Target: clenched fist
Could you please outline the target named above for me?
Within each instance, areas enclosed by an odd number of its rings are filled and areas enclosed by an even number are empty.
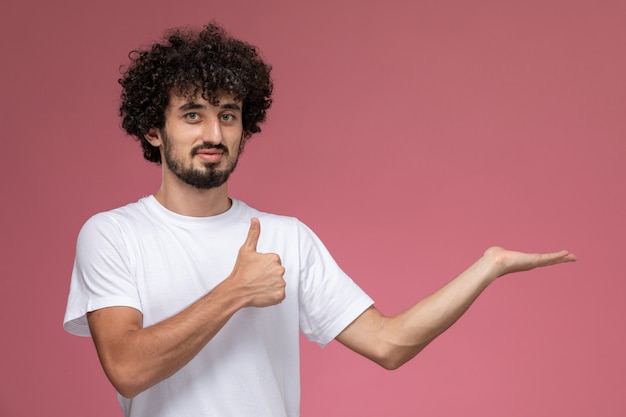
[[[283,277],[285,270],[281,263],[280,255],[273,253],[257,253],[257,245],[261,232],[259,219],[252,218],[247,238],[240,249],[232,272],[229,278],[236,289],[244,299],[246,306],[259,307],[265,307],[278,304],[284,300],[286,283]]]

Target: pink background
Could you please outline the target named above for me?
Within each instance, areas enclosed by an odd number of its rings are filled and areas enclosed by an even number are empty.
[[[217,20],[236,35],[258,45],[274,67],[275,104],[262,135],[252,140],[231,183],[232,194],[263,210],[298,216],[321,236],[345,270],[375,298],[380,309],[390,314],[399,312],[455,276],[493,244],[530,251],[572,250],[580,262],[510,277],[495,282],[461,321],[400,371],[386,372],[335,343],[323,350],[310,343],[303,343],[302,416],[626,416],[626,283],[624,277],[626,110],[626,4],[622,1],[327,1],[98,1],[4,1],[0,14],[2,126],[3,141],[0,288],[1,361],[0,416],[121,416],[113,391],[100,369],[91,340],[68,335],[61,329],[77,232],[89,215],[130,202],[155,191],[160,181],[159,169],[143,161],[139,147],[121,132],[117,116],[119,68],[132,48],[152,42],[168,27]]]

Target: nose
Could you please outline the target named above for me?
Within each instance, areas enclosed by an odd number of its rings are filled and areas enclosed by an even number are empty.
[[[215,145],[222,143],[222,132],[221,125],[218,120],[208,120],[203,131],[203,141]]]

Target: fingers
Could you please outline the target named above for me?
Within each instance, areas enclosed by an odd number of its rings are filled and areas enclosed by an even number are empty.
[[[249,229],[248,234],[241,248],[240,249],[240,253],[252,253],[250,252],[258,253],[257,248],[261,230],[260,227],[260,220],[254,216],[251,220]],[[279,255],[274,253],[268,253],[262,255],[266,255],[267,259],[270,259],[280,265],[282,263],[281,259]]]
[[[241,249],[246,249],[250,251],[257,252],[257,246],[260,235],[260,222],[258,218],[253,217],[251,220],[250,226],[247,237]]]
[[[550,254],[538,255],[542,258],[541,263],[545,266],[561,263],[568,262],[573,262],[577,260],[577,257],[573,254],[563,249],[562,251]]]
[[[232,272],[229,278],[240,290],[246,306],[259,307],[265,307],[278,304],[285,298],[285,289],[286,283],[284,277],[285,271],[279,255],[275,253],[261,253],[257,251],[260,234],[260,220],[254,217],[250,221],[250,225],[247,236],[240,249]]]

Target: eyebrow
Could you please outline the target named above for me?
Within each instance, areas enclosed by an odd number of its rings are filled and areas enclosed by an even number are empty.
[[[219,106],[220,108],[225,109],[229,109],[234,110],[241,111],[241,108],[237,103],[233,102],[228,102]]]
[[[186,111],[191,110],[206,109],[207,107],[206,105],[191,101],[189,101],[182,105],[177,109],[180,111]],[[222,109],[227,109],[241,111],[241,107],[237,103],[233,102],[227,102],[216,106]]]
[[[186,102],[186,103],[182,105],[177,109],[180,111],[184,111],[200,109],[205,109],[206,107],[205,105],[194,102]]]

